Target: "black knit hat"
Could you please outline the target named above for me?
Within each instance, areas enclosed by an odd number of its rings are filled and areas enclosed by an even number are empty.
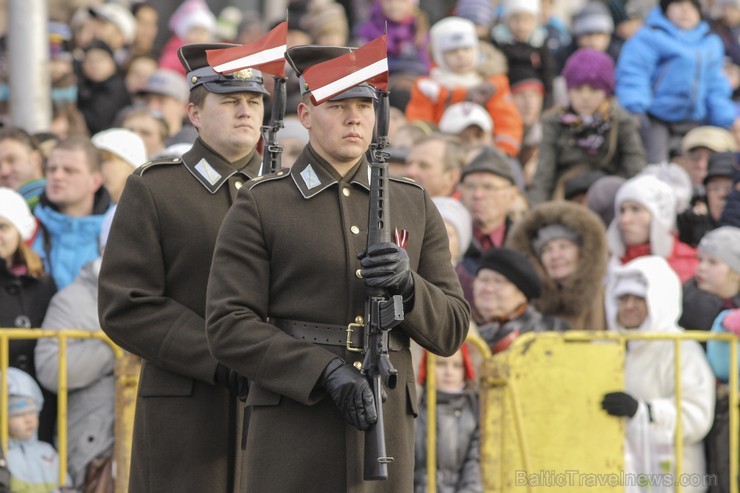
[[[735,170],[737,166],[736,155],[734,152],[720,152],[711,154],[708,163],[707,173],[703,181],[705,186],[709,180],[716,177],[721,177],[732,178]]]
[[[665,14],[669,5],[672,3],[681,1],[690,1],[688,0],[660,0],[660,5],[661,11]],[[699,0],[690,0],[691,2],[700,14],[701,16],[702,10]]]
[[[507,248],[491,248],[482,255],[477,272],[483,269],[489,269],[498,272],[519,289],[529,301],[540,296],[542,289],[541,282],[536,271],[529,260],[523,253]]]

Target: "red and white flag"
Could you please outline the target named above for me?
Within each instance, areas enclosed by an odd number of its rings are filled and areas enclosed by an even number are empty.
[[[388,70],[386,40],[386,35],[382,35],[363,46],[351,52],[333,59],[317,64],[304,70],[301,74],[308,85],[314,104],[318,105],[347,90],[363,82],[367,82],[379,89],[385,91],[388,87]]]
[[[206,50],[207,63],[219,74],[230,74],[246,68],[254,68],[278,77],[285,77],[285,61],[284,56],[287,46],[287,34],[288,22],[284,21],[256,41],[239,46],[214,50]]]

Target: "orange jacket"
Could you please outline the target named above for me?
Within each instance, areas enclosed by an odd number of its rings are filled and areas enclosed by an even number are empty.
[[[519,151],[523,133],[523,126],[521,117],[512,99],[507,76],[502,74],[487,77],[485,83],[474,88],[458,87],[451,89],[443,86],[425,75],[417,79],[411,91],[411,96],[405,111],[408,121],[422,120],[436,124],[439,122],[445,109],[452,104],[468,100],[477,102],[486,108],[492,118],[494,124],[493,133],[496,146],[511,156],[516,156]]]

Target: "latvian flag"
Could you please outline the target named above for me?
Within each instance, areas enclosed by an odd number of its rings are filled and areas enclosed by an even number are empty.
[[[285,77],[285,61],[284,56],[287,44],[287,32],[288,24],[285,20],[259,39],[250,43],[225,49],[207,50],[206,55],[208,63],[218,74],[230,74],[246,68],[255,68],[278,77]]]
[[[306,69],[301,74],[308,86],[314,104],[318,105],[347,90],[361,83],[366,82],[385,92],[388,87],[388,70],[386,40],[386,35],[381,35],[358,49],[330,60],[317,64]]]

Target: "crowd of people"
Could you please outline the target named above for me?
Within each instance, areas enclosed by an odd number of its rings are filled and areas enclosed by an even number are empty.
[[[358,382],[351,363],[332,353],[307,350],[277,330],[295,319],[341,325],[360,298],[352,290],[373,282],[403,297],[413,361],[396,359],[405,398],[387,403],[399,433],[411,433],[411,416],[417,416],[415,450],[396,442],[399,468],[414,464],[414,474],[391,477],[426,491],[426,394],[417,399],[414,380],[425,382],[427,350],[447,357],[437,356],[438,491],[481,492],[475,358],[456,342],[465,301],[470,309],[470,328],[498,354],[525,332],[577,330],[674,333],[686,330],[740,333],[740,8],[739,0],[586,0],[565,6],[566,0],[317,0],[288,2],[286,115],[277,140],[284,147],[281,172],[260,180],[263,148],[258,129],[270,121],[272,78],[255,70],[239,79],[218,77],[208,64],[206,50],[251,43],[283,21],[228,7],[214,14],[204,0],[184,0],[166,21],[153,1],[99,1],[89,8],[51,10],[48,31],[53,116],[48,131],[32,134],[0,116],[0,327],[100,330],[143,361],[131,475],[133,485],[199,488],[187,474],[174,483],[156,473],[176,455],[209,488],[231,489],[240,481],[258,489],[269,483],[248,471],[269,469],[269,463],[251,453],[301,453],[269,439],[277,427],[285,431],[347,411],[337,397]],[[671,455],[675,422],[682,419],[684,472],[715,475],[721,485],[729,485],[728,412],[729,351],[726,342],[681,343],[681,410],[675,407],[673,343],[630,341],[625,362],[625,388],[606,393],[600,403],[607,414],[628,420],[624,466],[631,472],[660,473],[658,449]],[[351,179],[362,153],[346,158],[333,150],[323,105],[311,104],[303,73],[309,65],[344,52],[300,48],[360,46],[386,34],[390,92],[389,169],[394,179],[394,221],[411,233],[411,246],[346,257],[356,238],[322,233],[336,223],[357,236],[358,198]],[[55,429],[59,346],[55,339],[10,341],[9,466],[15,491],[58,484]],[[113,488],[114,355],[107,343],[93,339],[68,342],[68,490],[103,492]],[[345,96],[361,127],[370,124],[373,94],[361,91]],[[233,117],[227,105],[249,123],[245,141],[225,131]],[[337,185],[349,206],[334,212],[323,189]],[[323,478],[327,471],[305,458],[299,476]],[[290,356],[306,365],[299,376],[278,370]],[[150,449],[148,434],[156,431],[170,438],[168,448]],[[244,395],[243,377],[252,382],[245,413],[231,410]],[[456,326],[446,338],[435,339],[432,329],[444,321]],[[300,311],[293,302],[321,291],[325,295]],[[346,271],[350,280],[334,286],[326,275]],[[168,41],[160,48],[155,42],[159,29],[169,30]],[[0,102],[11,105],[12,94],[0,83]],[[351,422],[359,430],[373,424],[355,416]],[[201,431],[185,440],[178,431],[189,427]],[[259,246],[243,243],[246,236],[263,239]],[[315,384],[335,398],[320,400]],[[302,194],[294,198],[290,175]],[[249,419],[260,425],[246,432]]]

